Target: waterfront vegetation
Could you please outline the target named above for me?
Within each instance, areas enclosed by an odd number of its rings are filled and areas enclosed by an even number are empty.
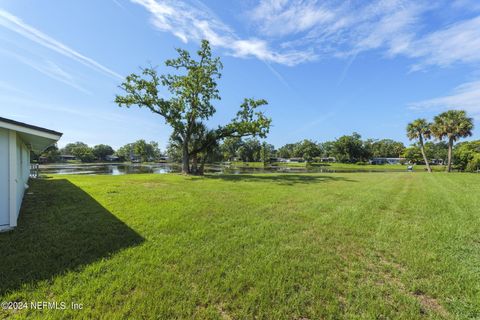
[[[24,201],[18,228],[12,232],[0,234],[0,301],[63,301],[83,304],[83,310],[39,310],[0,311],[0,317],[27,318],[105,318],[292,319],[346,318],[351,319],[473,319],[480,317],[480,250],[480,175],[465,173],[390,173],[226,175],[186,176],[179,175],[61,176],[33,181]]]
[[[377,171],[406,170],[407,165],[374,165],[369,163],[368,159],[377,158],[395,158],[400,155],[404,164],[412,164],[416,170],[426,169],[424,157],[418,144],[405,148],[402,143],[387,139],[379,140],[368,139],[362,141],[359,136],[355,134],[351,136],[344,136],[334,141],[318,143],[309,140],[305,140],[292,144],[287,144],[275,150],[274,146],[255,139],[248,139],[244,141],[239,139],[227,139],[209,154],[206,166],[214,164],[225,163],[238,167],[261,168],[274,166],[303,168],[324,166],[333,169],[352,169],[364,171],[370,169]],[[144,164],[172,162],[180,163],[181,155],[176,148],[169,146],[165,153],[161,152],[156,142],[147,143],[142,139],[122,147],[115,151],[111,147],[104,145],[98,145],[92,148],[81,142],[71,143],[61,150],[52,147],[41,157],[49,162],[59,162],[60,154],[71,154],[76,156],[78,160],[68,160],[64,163],[91,163],[85,160],[90,159],[96,163],[123,163],[140,162]],[[480,140],[458,142],[453,149],[453,170],[475,172],[480,170]],[[449,147],[446,142],[435,142],[429,141],[423,144],[425,158],[447,164]],[[442,165],[431,165],[433,171],[441,171],[447,168]],[[279,158],[287,159],[292,158],[301,161],[283,162],[278,162]],[[114,161],[105,162],[106,156],[115,155]],[[327,162],[320,162],[325,159],[329,160],[334,159],[339,160],[335,163]],[[98,150],[109,150],[107,154],[100,154]],[[92,150],[97,150],[95,157]]]
[[[221,163],[214,163],[205,165],[205,172],[212,174],[236,174],[269,173],[320,173],[343,172],[403,172],[408,171],[421,172],[426,171],[425,165],[413,165],[415,166],[397,164],[395,165],[383,165],[331,163],[282,162],[272,163],[252,162],[223,162]],[[153,162],[135,163],[126,162],[114,163],[111,162],[105,163],[65,163],[40,165],[40,171],[43,175],[56,174],[83,174],[94,175],[99,174],[116,175],[146,173],[177,173],[181,171],[181,166],[177,163],[164,162],[160,163]],[[437,165],[431,167],[436,172],[445,171],[445,166]]]
[[[326,170],[364,171],[407,171],[409,165],[405,164],[385,164],[381,165],[367,164],[344,163],[332,162],[328,163],[314,162],[274,162],[270,163],[256,162],[246,162],[236,161],[229,164],[232,166],[242,168],[262,168],[281,167],[294,168],[317,169],[322,168]],[[422,172],[427,170],[426,165],[412,165],[412,170]],[[443,165],[432,166],[432,171],[439,172],[445,171],[446,167]]]

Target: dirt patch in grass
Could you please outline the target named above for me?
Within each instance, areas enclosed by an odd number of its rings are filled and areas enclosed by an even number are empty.
[[[347,266],[359,263],[365,265],[366,278],[375,278],[374,285],[381,287],[392,286],[402,294],[414,298],[421,305],[420,314],[434,313],[443,318],[450,318],[449,312],[442,306],[438,300],[424,292],[417,290],[413,292],[407,288],[401,280],[402,275],[407,272],[407,268],[400,264],[387,258],[383,255],[378,253],[371,257],[359,247],[351,244],[346,245],[344,244],[337,247],[337,253],[340,258],[346,262]],[[345,297],[339,296],[339,302],[343,307],[347,302]]]
[[[233,319],[225,310],[223,305],[221,304],[219,304],[216,306],[219,313],[222,319],[227,320],[231,320]]]
[[[423,308],[433,311],[441,316],[445,318],[449,318],[449,314],[447,311],[436,299],[429,296],[421,292],[416,292],[412,294],[417,298],[418,302],[419,301]]]
[[[389,283],[394,285],[401,293],[407,295],[416,299],[420,304],[422,309],[419,311],[422,313],[433,312],[439,315],[444,318],[448,318],[449,314],[447,310],[438,302],[438,300],[419,290],[412,292],[406,288],[399,278],[403,274],[406,272],[406,268],[400,264],[393,261],[389,260],[382,256],[380,256],[379,263],[379,276],[383,279],[385,283]],[[379,285],[385,285],[380,282]]]

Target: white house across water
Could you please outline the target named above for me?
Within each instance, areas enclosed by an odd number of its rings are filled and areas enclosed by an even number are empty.
[[[8,230],[16,226],[19,213],[24,193],[28,186],[28,182],[30,175],[30,151],[39,153],[58,141],[62,135],[62,133],[7,119],[0,117],[0,231]]]

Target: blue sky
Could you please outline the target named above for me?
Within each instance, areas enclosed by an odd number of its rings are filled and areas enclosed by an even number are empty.
[[[419,117],[430,118],[448,108],[465,109],[476,121],[475,139],[479,137],[480,127],[480,2],[476,0],[438,1],[379,0],[365,1],[266,0],[262,1],[138,0],[33,1],[19,0],[3,0],[0,5],[0,116],[47,127],[64,132],[60,145],[75,141],[83,141],[91,145],[105,143],[117,147],[140,138],[157,141],[165,148],[170,131],[161,118],[145,110],[120,108],[112,102],[124,75],[138,71],[139,66],[158,65],[160,72],[168,71],[163,65],[164,60],[175,56],[174,48],[180,47],[195,51],[200,40],[206,38],[212,43],[214,54],[221,57],[224,64],[223,76],[219,83],[223,99],[215,104],[218,111],[210,126],[225,123],[232,118],[244,97],[265,98],[270,104],[265,110],[274,120],[268,141],[277,147],[306,138],[323,142],[356,131],[366,138],[391,138],[408,143],[404,133],[407,122]]]

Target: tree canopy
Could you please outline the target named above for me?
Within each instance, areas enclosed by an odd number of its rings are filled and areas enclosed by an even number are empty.
[[[445,138],[447,139],[448,147],[448,162],[447,171],[451,172],[452,164],[452,158],[453,144],[458,140],[472,135],[473,126],[473,119],[467,116],[465,111],[461,110],[449,110],[434,117],[434,122],[431,126],[431,132],[437,139],[441,140]]]
[[[459,168],[459,169],[473,172],[480,169],[480,140],[476,140],[474,141],[464,142],[460,143],[455,147],[454,154],[454,161]]]
[[[94,156],[99,160],[105,160],[107,156],[113,155],[115,151],[113,149],[111,146],[103,144],[99,144],[99,145],[94,146],[92,151]]]
[[[141,139],[131,143],[129,143],[121,147],[116,151],[116,155],[123,160],[131,161],[136,160],[144,162],[157,160],[161,156],[161,152],[157,142],[152,141],[148,143],[145,140]]]
[[[431,135],[431,124],[425,119],[417,119],[412,122],[408,124],[406,129],[407,133],[407,137],[411,140],[417,140],[424,162],[427,167],[428,172],[432,173],[431,172],[430,162],[427,158],[425,150],[424,143],[426,139],[430,139]]]
[[[360,161],[367,161],[370,156],[369,150],[361,139],[361,135],[355,132],[351,135],[346,135],[342,136],[335,141],[333,145],[333,153],[338,161],[343,162],[348,162],[352,163]]]
[[[61,151],[63,154],[72,155],[83,162],[93,162],[95,159],[92,148],[91,148],[86,144],[82,142],[76,142],[74,143],[70,143],[65,146]]]
[[[403,152],[405,148],[404,144],[401,142],[395,141],[391,139],[380,139],[382,140],[377,140],[370,143],[370,152],[373,157],[379,157],[394,158],[399,157]]]
[[[217,85],[217,80],[221,78],[222,63],[218,57],[213,57],[208,40],[203,40],[200,48],[197,52],[197,59],[193,58],[187,50],[177,49],[178,58],[166,60],[165,65],[176,70],[173,74],[158,74],[156,68],[150,67],[141,69],[141,74],[131,73],[119,87],[126,93],[115,97],[115,102],[121,107],[130,107],[135,105],[141,108],[145,108],[162,117],[167,124],[173,128],[172,138],[182,148],[182,172],[187,173],[198,173],[197,164],[199,156],[221,140],[230,137],[258,136],[264,139],[269,131],[271,119],[265,116],[258,108],[267,104],[267,100],[245,99],[235,117],[228,123],[215,129],[208,129],[204,122],[210,119],[216,112],[213,102],[221,98]]]

